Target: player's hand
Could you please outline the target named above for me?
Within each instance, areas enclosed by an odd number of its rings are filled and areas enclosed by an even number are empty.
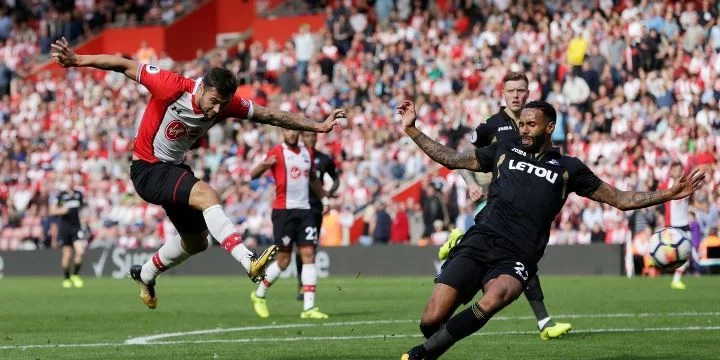
[[[67,40],[64,37],[60,39],[55,41],[55,43],[51,44],[52,51],[51,56],[59,65],[65,68],[78,66],[78,56],[74,53],[69,44]]]
[[[277,162],[277,158],[274,156],[268,156],[262,163],[263,165],[268,167],[272,166]]]
[[[697,169],[690,173],[686,174],[677,181],[670,189],[670,190],[673,195],[672,199],[675,200],[682,199],[687,197],[704,186],[705,184],[705,172]]]
[[[410,128],[415,126],[415,122],[417,118],[417,116],[414,103],[409,100],[404,100],[397,109],[399,114],[402,119],[402,125],[406,128]]]
[[[469,184],[468,187],[470,198],[473,202],[478,201],[484,197],[484,192],[482,187],[476,184]]]
[[[344,109],[334,109],[331,113],[326,120],[322,123],[320,128],[321,132],[327,133],[333,130],[334,126],[339,124],[341,120],[347,119],[346,117]]]

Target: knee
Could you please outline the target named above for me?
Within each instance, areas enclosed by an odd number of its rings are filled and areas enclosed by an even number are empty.
[[[203,232],[205,233],[194,235],[185,235],[181,236],[182,247],[188,254],[193,255],[204,251],[209,247],[208,240],[208,236],[207,232]]]
[[[300,253],[301,259],[303,264],[311,264],[315,262],[315,251],[313,247],[309,246],[305,246],[300,248]]]
[[[214,205],[220,204],[220,199],[218,194],[210,185],[203,181],[198,181],[193,187],[190,194],[189,205],[200,210],[204,210]]]
[[[428,337],[434,333],[445,323],[447,318],[447,314],[440,309],[436,307],[428,307],[423,314],[420,323],[420,328],[424,335]]]
[[[209,245],[207,241],[199,241],[192,244],[192,245],[187,248],[187,252],[192,255],[202,252],[206,250],[207,250]]]
[[[289,254],[286,256],[278,256],[277,261],[279,268],[284,271],[289,265],[290,261],[290,257]]]

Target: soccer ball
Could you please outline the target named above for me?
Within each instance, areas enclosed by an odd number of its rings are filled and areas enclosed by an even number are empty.
[[[655,266],[664,269],[673,270],[681,266],[690,258],[692,250],[691,242],[685,231],[672,227],[667,227],[658,231],[651,236],[649,244],[650,254]]]

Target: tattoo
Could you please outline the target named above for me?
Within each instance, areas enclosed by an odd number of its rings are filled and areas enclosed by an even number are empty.
[[[672,193],[668,190],[649,192],[622,191],[604,182],[590,197],[591,199],[605,203],[624,211],[648,207],[661,204],[672,199]]]
[[[476,171],[480,171],[480,165],[477,159],[474,151],[468,151],[460,153],[456,150],[443,145],[427,136],[415,127],[406,129],[406,132],[417,145],[431,158],[438,163],[452,169],[466,169]]]
[[[468,186],[473,185],[477,185],[479,186],[472,171],[464,169],[460,170],[459,171],[459,172],[461,176],[464,180]]]
[[[288,129],[305,131],[320,132],[317,122],[310,120],[301,115],[291,113],[275,109],[268,108],[257,105],[254,106],[254,112],[251,121],[272,125]]]

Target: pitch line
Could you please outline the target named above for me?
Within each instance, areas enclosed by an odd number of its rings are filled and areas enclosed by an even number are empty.
[[[98,347],[143,346],[191,344],[226,343],[282,342],[312,341],[355,340],[410,338],[420,338],[421,334],[416,333],[412,334],[383,334],[377,335],[343,336],[289,337],[270,338],[264,337],[240,339],[222,339],[192,340],[162,341],[150,343],[102,343],[58,344],[20,345],[10,346],[0,346],[0,350],[15,349],[21,350],[43,348],[69,348]],[[641,328],[596,328],[577,330],[573,330],[572,333],[582,334],[595,333],[662,332],[685,331],[711,331],[720,330],[720,326],[688,326],[684,327],[663,327]],[[536,335],[538,331],[498,331],[496,332],[479,332],[472,335],[474,336],[483,336]]]
[[[355,321],[339,322],[317,323],[306,323],[284,324],[253,326],[248,326],[232,328],[221,328],[189,331],[185,332],[164,333],[128,339],[125,343],[132,344],[144,344],[152,341],[183,336],[213,334],[219,333],[277,329],[342,326],[361,325],[396,324],[403,323],[416,323],[420,320],[371,320],[367,321]],[[674,312],[672,313],[621,313],[599,314],[562,314],[554,316],[555,318],[566,319],[593,318],[634,318],[657,317],[694,316],[720,316],[720,312]],[[535,316],[499,316],[493,318],[493,321],[526,320],[535,319]]]

